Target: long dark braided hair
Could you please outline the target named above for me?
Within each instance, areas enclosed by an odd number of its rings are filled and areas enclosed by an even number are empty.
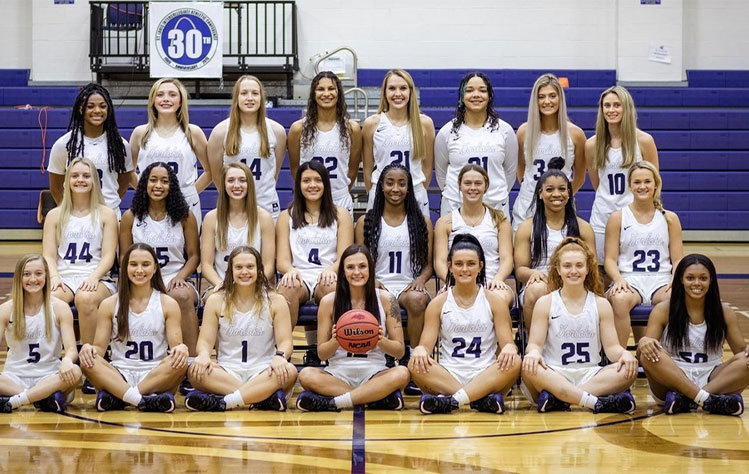
[[[404,202],[404,210],[406,215],[409,240],[411,267],[414,277],[418,277],[427,264],[428,256],[428,232],[424,217],[416,200],[413,190],[412,178],[407,168],[398,163],[392,163],[383,168],[376,187],[373,207],[366,213],[364,221],[364,242],[371,253],[373,260],[377,263],[379,241],[381,233],[382,222],[381,218],[384,210],[385,200],[383,188],[385,178],[390,170],[401,171],[407,177],[408,189]]]
[[[306,112],[304,119],[300,143],[302,148],[308,148],[313,146],[316,139],[318,116],[318,106],[315,97],[315,90],[322,79],[327,78],[331,80],[335,85],[337,89],[336,116],[336,120],[339,130],[339,139],[343,150],[349,149],[350,143],[349,116],[345,100],[344,91],[340,80],[337,75],[330,71],[322,71],[313,78],[310,89]]]
[[[126,154],[126,149],[116,123],[114,106],[107,89],[97,83],[89,83],[81,89],[73,106],[68,128],[71,133],[70,138],[66,145],[68,156],[68,163],[77,156],[84,156],[84,119],[86,106],[91,95],[97,94],[102,96],[107,105],[107,115],[103,125],[107,140],[108,170],[120,173],[126,172],[125,160]]]
[[[458,104],[456,110],[456,115],[452,122],[452,127],[451,131],[457,138],[460,126],[464,123],[465,117],[466,107],[463,100],[468,81],[474,77],[478,77],[483,80],[487,88],[488,95],[487,110],[487,121],[492,132],[498,129],[499,123],[499,118],[497,113],[494,109],[494,91],[489,77],[485,74],[477,71],[466,74],[461,80],[458,92]]]
[[[132,202],[131,209],[137,220],[142,221],[148,215],[150,199],[147,192],[147,185],[152,170],[157,167],[163,168],[167,171],[169,178],[169,189],[166,198],[166,207],[167,215],[173,224],[178,223],[187,218],[190,212],[189,207],[182,193],[177,176],[172,169],[165,162],[154,162],[147,167],[141,174]]]

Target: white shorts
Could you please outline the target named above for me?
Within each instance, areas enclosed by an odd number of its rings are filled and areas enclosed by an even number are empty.
[[[121,375],[128,385],[132,387],[136,387],[156,366],[148,368],[135,369],[118,367],[114,363],[112,365]]]
[[[426,190],[423,185],[414,185],[414,194],[418,205],[423,215],[430,218],[430,213],[428,195]],[[374,203],[375,191],[374,187],[376,186],[376,183],[373,183],[373,187],[370,191],[368,197],[367,210],[372,209]]]
[[[401,281],[389,281],[386,279],[379,279],[380,283],[384,286],[386,290],[396,298],[396,300],[402,295],[405,289],[412,281],[405,283]],[[425,288],[423,292],[429,296],[428,292]]]
[[[195,190],[195,187],[193,186],[190,192],[187,194],[183,188],[183,195],[187,203],[190,210],[196,218],[198,229],[200,229],[202,224],[202,218],[201,205],[199,196]]]
[[[353,220],[353,200],[351,194],[347,192],[342,193],[338,196],[333,196],[334,200],[334,204],[343,208],[347,210],[352,218]]]
[[[242,384],[244,384],[250,380],[258,376],[269,367],[269,364],[262,366],[239,367],[235,366],[227,366],[219,364],[219,368],[220,367],[235,378]]]
[[[73,276],[65,276],[59,275],[64,285],[67,286],[70,291],[75,294],[80,286],[83,282],[88,276],[79,275]],[[115,293],[117,288],[115,282],[107,277],[100,280],[100,283],[104,285],[109,291],[110,295]]]
[[[20,386],[25,390],[30,389],[35,386],[41,381],[46,378],[55,375],[52,373],[40,376],[22,376],[12,373],[6,371],[0,375],[7,377]]]
[[[371,365],[367,366],[359,365],[341,366],[340,364],[336,366],[329,366],[323,369],[326,372],[340,379],[352,387],[355,388],[373,377],[377,374],[388,369],[387,366]]]
[[[682,370],[689,380],[701,389],[708,383],[711,375],[715,369],[720,364],[713,365],[691,364],[681,364],[677,362],[677,366]],[[650,393],[658,405],[665,405],[665,401],[658,398],[650,389]]]
[[[512,227],[513,235],[516,233],[517,229],[522,222],[532,217],[533,217],[533,213],[529,209],[532,204],[532,201],[524,199],[519,193],[514,203],[512,210]]]
[[[460,202],[453,202],[443,197],[441,201],[440,217],[444,216],[447,214],[460,208],[461,204]],[[508,197],[502,201],[496,206],[489,206],[499,210],[501,210],[508,219],[510,218],[509,199]],[[488,205],[488,203],[484,203]]]
[[[596,248],[596,252],[599,264],[603,266],[605,255],[605,232],[595,232],[594,230],[594,235]]]
[[[194,290],[195,298],[195,303],[201,301],[201,296],[195,284],[192,280],[189,279],[185,282]],[[162,279],[165,287],[168,287],[169,283],[175,278],[177,274],[176,273],[169,275],[162,275]]]
[[[548,368],[561,375],[572,384],[578,387],[586,383],[594,377],[599,372],[604,368],[599,366],[585,367],[573,367],[569,368],[555,365],[547,364]],[[523,394],[531,403],[535,408],[536,404],[533,398],[530,391],[525,383],[521,378],[520,389]]]
[[[264,203],[258,202],[258,206],[263,209],[270,213],[270,214],[275,224],[276,223],[281,211],[280,208],[280,204],[276,194],[276,198],[273,202]]]
[[[638,292],[642,300],[641,304],[646,305],[652,305],[652,297],[657,290],[669,284],[671,277],[670,273],[640,274],[642,273],[622,273],[622,276],[629,284],[633,288]]]
[[[488,367],[475,368],[457,367],[452,367],[443,365],[444,368],[459,382],[461,386],[465,386],[467,384]]]

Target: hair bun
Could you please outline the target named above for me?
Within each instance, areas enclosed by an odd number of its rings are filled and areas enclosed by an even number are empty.
[[[564,168],[565,162],[564,158],[560,157],[552,157],[547,165],[547,169],[550,170],[554,169],[558,170],[562,170]]]

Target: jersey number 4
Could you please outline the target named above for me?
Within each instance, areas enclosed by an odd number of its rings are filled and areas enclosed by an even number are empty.
[[[71,242],[68,246],[65,255],[63,259],[68,261],[72,264],[75,264],[77,260],[83,260],[88,264],[93,258],[90,253],[90,243],[86,242],[83,242],[79,254],[77,248],[77,242]]]
[[[251,161],[249,165],[247,163],[247,158],[243,158],[239,161],[248,166],[255,180],[255,181],[259,181],[262,175],[261,168],[261,163],[260,158],[256,158]]]
[[[453,338],[452,340],[453,344],[456,344],[452,353],[452,357],[457,358],[465,358],[466,354],[471,354],[476,358],[480,358],[481,354],[481,337],[474,337],[468,345],[464,338]]]

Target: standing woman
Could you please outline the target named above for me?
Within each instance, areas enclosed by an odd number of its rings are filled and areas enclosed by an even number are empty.
[[[489,206],[503,212],[506,216],[510,216],[509,201],[509,193],[516,179],[518,144],[517,139],[511,125],[499,118],[493,106],[494,94],[490,79],[482,72],[472,72],[463,77],[459,87],[456,117],[441,128],[436,139],[434,149],[436,178],[442,192],[441,216],[459,208],[462,200],[458,182],[458,173],[467,164],[477,164],[487,171],[491,184],[484,197],[484,202]]]
[[[197,291],[189,280],[199,264],[199,242],[197,222],[182,194],[176,175],[168,165],[162,162],[156,162],[148,166],[141,174],[133,199],[131,208],[123,214],[120,232],[120,249],[129,249],[133,243],[145,243],[154,249],[167,294],[177,302],[182,317],[181,330],[182,335],[191,355],[195,355],[195,346],[198,336],[198,323],[195,305],[198,297]]]
[[[5,335],[8,351],[3,371],[0,375],[0,413],[8,413],[12,410],[31,403],[41,411],[62,412],[75,396],[75,387],[81,376],[80,368],[75,363],[78,357],[71,309],[64,302],[51,296],[49,270],[42,255],[31,254],[20,258],[16,264],[11,291],[11,299],[0,305],[0,333]],[[64,346],[64,357],[60,357]]]
[[[286,149],[286,134],[283,126],[266,117],[266,95],[261,82],[255,76],[243,75],[236,81],[232,94],[232,102],[229,118],[220,122],[212,131],[208,143],[208,157],[214,182],[218,190],[223,164],[235,162],[242,162],[250,168],[255,184],[257,202],[259,206],[269,212],[275,221],[280,214],[280,205],[277,190],[277,182]]]
[[[678,216],[673,212],[664,210],[660,200],[662,181],[656,168],[648,162],[641,161],[632,165],[627,172],[630,192],[634,202],[611,214],[606,227],[604,269],[613,283],[607,295],[612,305],[620,344],[625,346],[631,330],[630,321],[630,310],[638,304],[655,305],[669,297],[672,270],[683,255],[682,229]]]
[[[132,178],[134,168],[129,144],[120,135],[115,118],[115,110],[107,89],[95,83],[90,83],[81,89],[72,108],[70,121],[68,125],[68,132],[55,142],[50,151],[50,161],[48,166],[50,191],[58,205],[62,202],[65,170],[75,157],[86,157],[94,163],[105,204],[114,210],[119,219],[121,198],[125,193]]]
[[[429,217],[429,205],[427,191],[432,175],[435,130],[432,119],[420,112],[413,79],[409,73],[400,69],[394,69],[387,72],[383,80],[378,110],[376,114],[366,119],[363,126],[363,147],[362,151],[363,161],[364,184],[369,197],[367,209],[372,209],[375,193],[371,193],[372,185],[378,182],[381,171],[390,163],[398,163],[406,167],[411,174],[417,201],[423,214]]]
[[[289,131],[288,146],[291,176],[294,177],[300,164],[312,160],[317,160],[324,164],[329,173],[332,193],[335,204],[346,209],[353,217],[353,203],[350,190],[357,175],[361,158],[361,130],[357,121],[350,119],[341,82],[337,75],[329,71],[322,71],[315,76],[310,87],[310,93],[304,118],[293,123]]]
[[[539,178],[548,168],[549,161],[555,157],[563,157],[564,165],[562,169],[572,182],[572,191],[574,195],[583,185],[586,171],[585,156],[586,137],[583,130],[568,120],[564,91],[557,77],[552,74],[544,74],[537,79],[532,89],[527,121],[520,126],[517,132],[517,138],[519,143],[517,175],[521,186],[513,207],[513,232],[524,221],[534,215],[531,206],[534,200],[533,192]]]
[[[204,133],[200,127],[189,123],[188,104],[188,93],[180,81],[176,79],[164,78],[155,82],[151,88],[148,99],[148,123],[135,128],[130,138],[134,164],[141,172],[152,163],[159,162],[167,163],[177,176],[182,193],[199,227],[202,220],[201,206],[198,194],[210,185],[211,176],[206,153],[207,141]],[[197,161],[199,161],[204,172],[198,179]],[[132,186],[137,188],[137,182],[133,179]]]
[[[648,161],[658,169],[658,153],[652,136],[638,129],[635,105],[629,92],[623,86],[613,86],[602,92],[599,103],[595,135],[587,140],[585,147],[586,162],[591,182],[596,192],[591,214],[590,222],[596,235],[596,249],[599,262],[603,261],[606,224],[611,213],[631,203],[633,198],[626,184],[626,172],[633,164],[642,160]]]

